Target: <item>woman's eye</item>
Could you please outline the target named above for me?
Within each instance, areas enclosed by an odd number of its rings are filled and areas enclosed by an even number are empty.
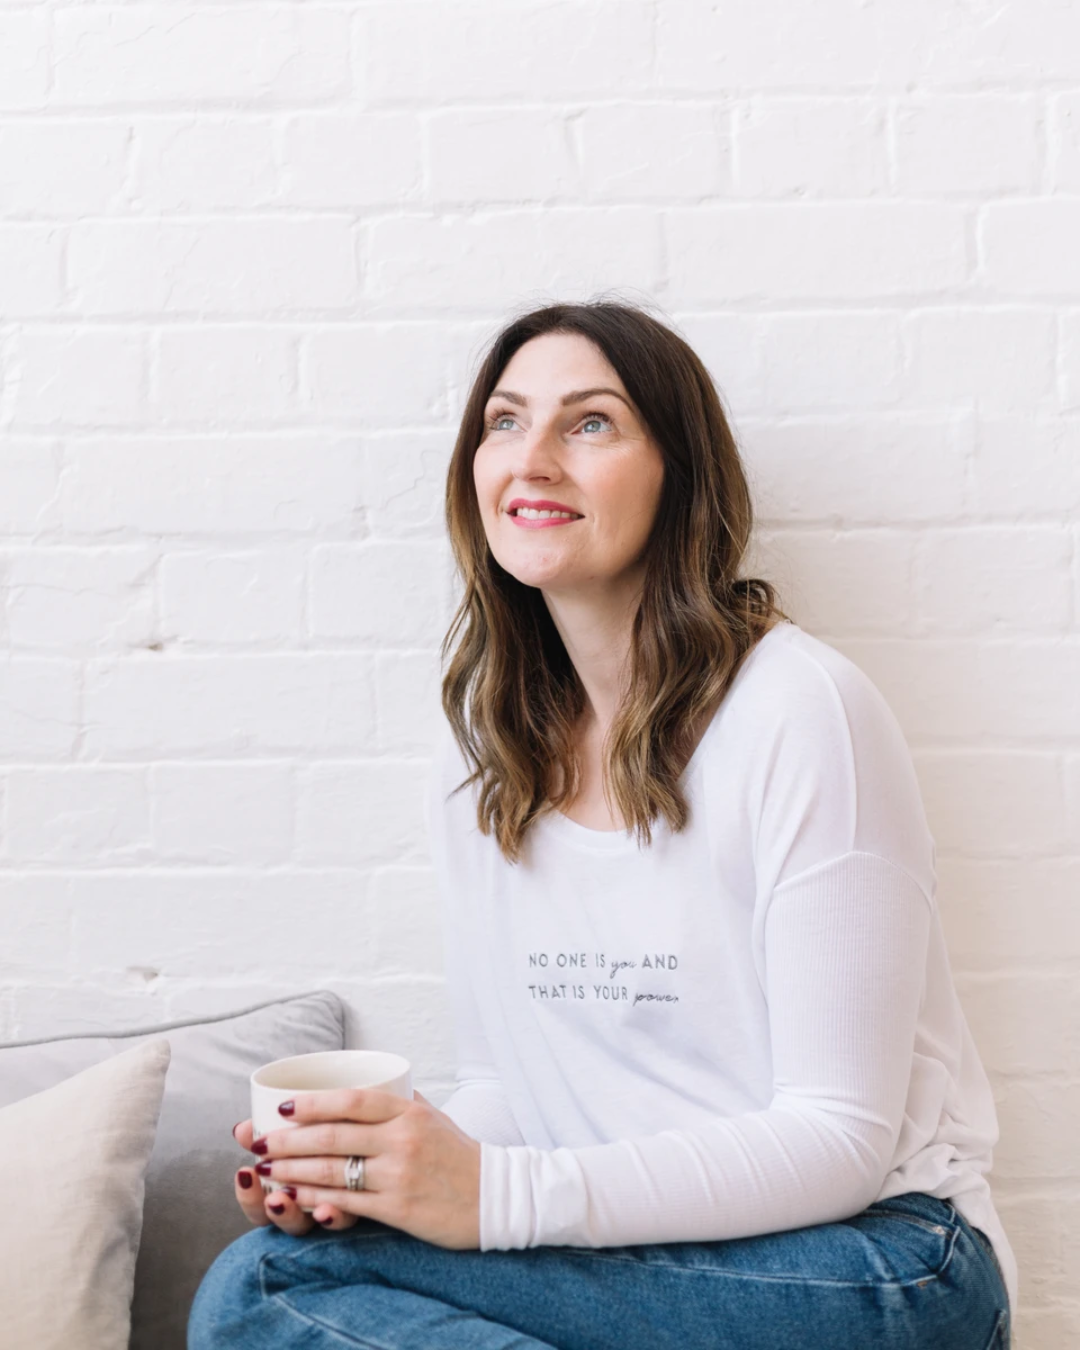
[[[595,423],[600,422],[607,423],[610,428],[610,419],[601,414],[591,414],[586,417],[582,427],[586,427],[591,423]]]
[[[600,424],[596,430],[601,431],[613,429],[613,423],[607,415],[598,413],[586,415],[582,420],[581,426],[586,430],[592,425]],[[488,423],[489,430],[496,432],[509,429],[502,424],[508,423],[512,426],[515,421],[513,414],[494,414]]]

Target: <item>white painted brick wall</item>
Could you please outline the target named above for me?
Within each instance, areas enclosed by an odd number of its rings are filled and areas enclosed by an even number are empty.
[[[710,364],[729,406],[751,470],[761,524],[754,555],[802,624],[858,661],[888,697],[912,745],[939,853],[940,900],[959,986],[1000,1102],[997,1195],[1023,1266],[1022,1350],[1059,1350],[1080,1340],[1080,998],[1080,7],[1055,0],[883,0],[879,3],[705,0],[270,0],[221,4],[0,0],[0,1037],[154,1021],[328,984],[349,1001],[351,1042],[402,1049],[436,1101],[450,1088],[452,1056],[421,793],[438,707],[437,649],[455,601],[441,519],[445,468],[471,372],[486,336],[513,306],[613,289],[658,302]]]

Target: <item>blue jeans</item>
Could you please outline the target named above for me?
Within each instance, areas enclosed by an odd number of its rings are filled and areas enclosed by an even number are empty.
[[[255,1228],[225,1249],[210,1268],[196,1295],[189,1324],[188,1350],[340,1350],[349,1346],[380,1350],[812,1350],[822,1347],[885,1350],[997,1350],[1010,1344],[1007,1295],[987,1238],[967,1224],[950,1203],[912,1192],[874,1205],[850,1220],[736,1240],[594,1248],[555,1246],[491,1252],[447,1250],[367,1218],[337,1233],[320,1228],[296,1238],[272,1226]]]

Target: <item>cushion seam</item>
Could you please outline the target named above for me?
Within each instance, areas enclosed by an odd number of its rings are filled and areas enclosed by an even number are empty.
[[[314,990],[268,1001],[245,1008],[204,1018],[196,1018],[150,1026],[116,1030],[104,1029],[96,1031],[78,1032],[11,1042],[0,1042],[0,1050],[23,1048],[79,1040],[117,1040],[148,1035],[162,1034],[195,1026],[205,1026],[229,1021],[271,1008],[279,1007],[292,1002],[319,997],[327,997],[334,1002],[336,1012],[340,1015],[341,1007],[340,996],[330,990]]]

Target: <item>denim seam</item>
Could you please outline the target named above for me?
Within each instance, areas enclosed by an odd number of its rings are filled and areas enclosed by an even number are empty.
[[[1007,1289],[1005,1279],[997,1253],[989,1236],[971,1224],[966,1220],[962,1220],[968,1235],[982,1253],[989,1258],[1003,1289]]]
[[[1007,1346],[1009,1342],[1007,1336],[1009,1324],[1008,1312],[1001,1310],[995,1322],[990,1339],[987,1343],[986,1350],[998,1350],[998,1347]]]
[[[354,1334],[345,1332],[338,1327],[318,1317],[300,1310],[291,1304],[286,1296],[281,1295],[272,1297],[280,1306],[284,1307],[289,1314],[308,1327],[315,1327],[338,1340],[344,1345],[358,1347],[362,1350],[395,1350],[384,1342],[375,1342],[368,1339],[360,1339]]]
[[[293,1317],[309,1326],[314,1326],[341,1340],[343,1344],[359,1347],[363,1350],[394,1350],[394,1347],[364,1339],[359,1339],[353,1335],[342,1331],[332,1325],[293,1306],[285,1295],[270,1294],[266,1291],[265,1270],[270,1263],[278,1258],[271,1254],[264,1254],[258,1260],[258,1274],[260,1293],[265,1301],[273,1302],[282,1307]]]
[[[402,1230],[391,1229],[387,1232],[378,1232],[358,1231],[354,1227],[350,1229],[338,1230],[332,1233],[317,1229],[307,1235],[302,1235],[304,1239],[303,1246],[299,1249],[289,1253],[279,1252],[269,1252],[260,1257],[260,1269],[262,1263],[270,1261],[289,1262],[295,1265],[305,1264],[309,1258],[314,1258],[324,1243],[328,1241],[336,1244],[378,1241],[383,1242],[390,1238],[398,1240],[410,1240],[411,1236]]]
[[[804,1286],[825,1286],[831,1288],[878,1289],[876,1290],[922,1287],[939,1280],[951,1263],[960,1229],[955,1226],[949,1230],[948,1250],[940,1267],[931,1274],[904,1280],[858,1281],[831,1279],[806,1278],[793,1274],[779,1275],[764,1273],[734,1271],[682,1265],[674,1262],[652,1261],[644,1263],[635,1258],[609,1254],[600,1249],[564,1248],[565,1254],[580,1258],[632,1264],[643,1270],[652,1269],[733,1280],[793,1284]]]
[[[912,1215],[898,1213],[894,1211],[870,1211],[876,1217],[882,1217],[893,1218],[906,1223],[927,1233],[941,1236],[945,1225],[935,1224]]]
[[[336,1244],[372,1241],[385,1241],[389,1236],[404,1240],[410,1236],[399,1229],[388,1233],[359,1232],[353,1230],[340,1230],[332,1236],[328,1234],[321,1241],[319,1231],[314,1232],[302,1245],[290,1252],[266,1252],[259,1257],[260,1280],[263,1266],[269,1262],[288,1263],[294,1265],[306,1265],[310,1257],[314,1259],[325,1241],[332,1241]]]

